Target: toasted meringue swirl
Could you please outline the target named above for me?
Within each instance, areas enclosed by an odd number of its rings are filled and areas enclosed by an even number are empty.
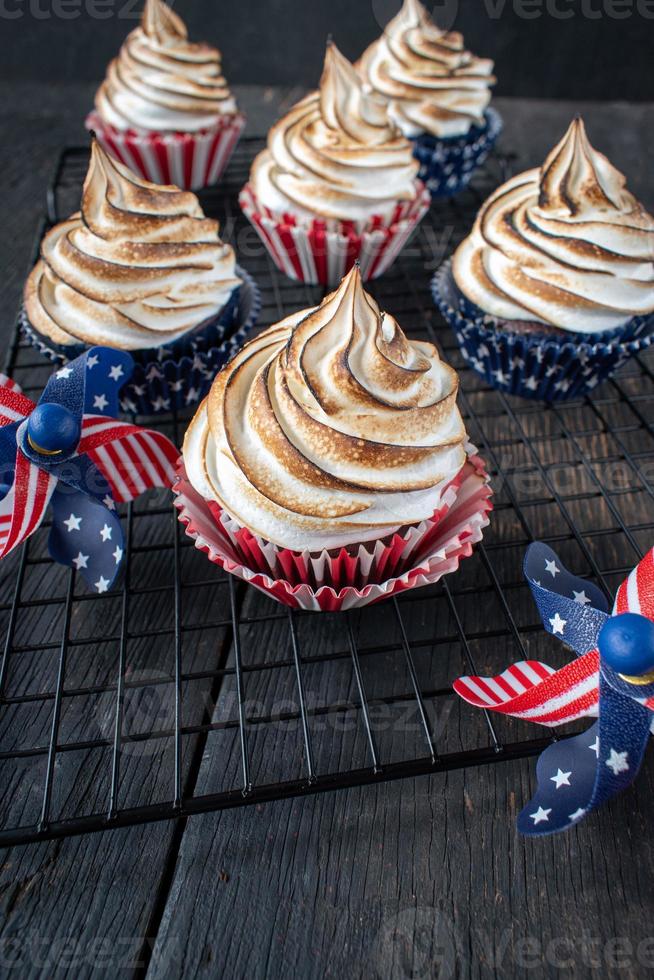
[[[206,218],[195,195],[172,186],[158,186],[137,177],[107,154],[94,142],[79,213],[51,229],[42,241],[40,259],[28,278],[25,291],[26,314],[34,327],[59,345],[102,344],[126,350],[155,348],[170,343],[219,313],[240,281],[235,272],[234,250],[219,239],[217,221]]]
[[[384,102],[363,93],[361,82],[354,69],[333,44],[329,42],[319,89],[302,100],[270,130],[267,149],[258,155],[252,166],[251,183],[260,203],[276,212],[294,211],[308,218],[318,216],[329,219],[348,220],[363,224],[374,215],[391,216],[398,202],[416,199],[419,186],[415,180],[418,168],[409,143],[390,120]]]
[[[490,100],[490,88],[495,82],[492,60],[479,58],[466,51],[461,33],[441,31],[433,22],[419,0],[405,0],[401,9],[385,28],[383,35],[365,51],[357,66],[368,87],[388,101],[390,116],[408,137],[415,137],[425,133],[440,137],[465,135],[472,125],[482,125],[484,112]]]
[[[634,316],[654,312],[654,220],[627,190],[624,176],[590,145],[581,119],[576,119],[541,167],[516,176],[496,190],[482,206],[471,233],[458,248],[453,259],[453,275],[460,291],[486,313],[507,320],[533,321],[580,333],[593,333],[623,325]]]
[[[434,345],[408,340],[393,317],[381,314],[376,303],[364,290],[356,265],[319,307],[295,313],[252,340],[218,374],[209,395],[194,418],[185,436],[184,457],[187,473],[196,490],[208,500],[214,500],[242,525],[276,545],[297,550],[329,549],[380,537],[403,525],[416,523],[433,515],[443,490],[465,463],[465,430],[456,403],[458,380],[455,372],[441,361]]]
[[[146,0],[141,24],[128,35],[118,55],[109,65],[106,77],[95,96],[96,110],[105,122],[121,130],[129,129],[166,132],[193,132],[214,126],[223,115],[236,113],[236,105],[222,73],[220,52],[206,43],[189,43],[184,22],[161,0]]]

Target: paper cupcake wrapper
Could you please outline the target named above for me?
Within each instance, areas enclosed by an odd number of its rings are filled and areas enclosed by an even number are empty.
[[[343,549],[336,555],[326,551],[319,554],[281,549],[253,535],[230,518],[215,504],[210,506],[188,482],[181,459],[174,488],[177,516],[196,545],[211,561],[287,606],[315,611],[336,611],[367,605],[406,590],[434,583],[457,568],[461,559],[470,555],[473,547],[481,538],[492,508],[490,488],[483,461],[478,456],[470,456],[457,481],[450,486],[452,491],[432,519],[385,540],[360,545],[356,553]]]
[[[216,184],[226,169],[246,122],[246,117],[240,113],[224,116],[214,127],[194,133],[183,133],[139,132],[132,130],[120,130],[104,122],[97,112],[93,111],[86,118],[86,128],[94,133],[103,148],[139,176],[158,184],[173,184],[183,189],[196,190]]]
[[[488,108],[485,113],[486,125],[482,128],[474,126],[463,136],[442,139],[426,134],[412,139],[414,155],[420,163],[419,177],[426,185],[432,197],[449,197],[455,195],[466,187],[475,171],[487,158],[503,128],[502,118],[494,108]]]
[[[130,351],[135,363],[131,378],[120,392],[122,410],[132,414],[149,415],[183,409],[199,402],[208,392],[217,371],[242,345],[258,318],[261,307],[261,299],[258,287],[250,275],[237,265],[236,272],[242,281],[218,316],[168,347],[143,351]],[[23,307],[19,316],[19,324],[24,335],[42,354],[55,363],[62,364],[77,357],[87,349],[85,345],[74,345],[63,348],[55,345],[32,326]]]
[[[364,229],[357,229],[353,222],[314,219],[309,222],[290,213],[280,214],[263,207],[258,200],[251,185],[247,184],[241,191],[239,203],[243,212],[257,232],[280,271],[291,278],[308,284],[337,285],[355,262],[359,261],[363,280],[373,279],[381,275],[393,262],[430,206],[430,195],[421,183],[415,201],[398,203],[391,220],[385,221],[379,216],[372,217]]]
[[[584,339],[580,334],[570,334],[571,340],[564,337],[513,333],[491,318],[480,314],[474,316],[468,304],[460,302],[451,271],[451,260],[447,260],[435,273],[431,285],[435,303],[454,331],[464,359],[491,387],[519,397],[544,401],[568,400],[586,395],[611,376],[636,352],[646,349],[654,338],[654,316],[635,317],[617,332],[611,331]]]

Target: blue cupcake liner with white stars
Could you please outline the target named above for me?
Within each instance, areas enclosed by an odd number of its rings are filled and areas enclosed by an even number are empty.
[[[614,374],[632,355],[649,347],[654,339],[654,316],[635,317],[619,329],[589,336],[571,335],[575,339],[560,336],[512,332],[493,318],[475,310],[458,291],[451,272],[451,259],[439,267],[432,280],[431,287],[434,301],[456,336],[464,360],[493,388],[524,398],[549,402],[574,399],[586,395]]]
[[[487,158],[503,128],[502,118],[496,110],[489,107],[485,113],[485,123],[484,127],[472,126],[466,135],[441,139],[427,133],[411,139],[413,146],[413,153],[420,163],[419,178],[425,183],[433,198],[440,197],[450,197],[462,191],[468,184],[475,171]]]
[[[195,405],[208,393],[216,373],[243,344],[249,332],[257,321],[261,308],[261,297],[257,284],[245,270],[237,265],[236,272],[242,281],[218,315],[175,343],[164,348],[140,351],[130,351],[135,363],[131,378],[120,391],[120,402],[123,412],[135,415],[150,415],[179,410]],[[55,363],[67,363],[88,348],[83,345],[63,347],[56,345],[35,330],[22,308],[19,321],[23,334],[39,351]]]

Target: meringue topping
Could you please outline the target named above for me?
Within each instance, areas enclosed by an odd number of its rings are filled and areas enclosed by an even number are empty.
[[[626,188],[626,178],[589,144],[583,121],[577,117],[541,167],[516,176],[497,189],[482,206],[471,233],[458,248],[453,259],[453,276],[460,291],[487,314],[507,320],[533,321],[578,333],[592,333],[621,326],[635,316],[654,312],[654,220]]]
[[[490,87],[495,84],[492,60],[479,58],[466,51],[461,33],[443,31],[436,26],[419,0],[404,0],[402,8],[385,28],[383,35],[365,51],[357,66],[369,89],[388,100],[390,115],[406,136],[415,137],[426,133],[438,137],[464,136],[473,125],[483,126],[484,112],[490,100]]]
[[[191,483],[206,500],[214,500],[241,525],[274,544],[296,550],[330,549],[383,536],[402,526],[430,518],[439,505],[443,490],[465,464],[465,430],[456,403],[459,379],[430,343],[408,340],[393,317],[382,313],[364,288],[356,265],[319,307],[295,313],[251,340],[217,375],[209,395],[196,414],[184,438],[184,462]]]
[[[236,105],[222,73],[220,52],[209,44],[189,42],[186,28],[180,17],[161,0],[147,0],[140,25],[128,35],[117,57],[109,65],[106,77],[96,94],[95,107],[104,122],[121,130],[127,129],[166,132],[194,132],[214,126],[224,115],[237,113]]]
[[[351,221],[363,226],[374,214],[389,219],[400,201],[415,201],[419,186],[415,181],[419,163],[413,159],[411,146],[388,116],[387,108],[382,101],[365,93],[353,67],[330,41],[327,48],[319,90],[310,94],[294,106],[269,132],[267,149],[258,155],[252,166],[250,181],[259,202],[274,212],[283,213],[290,209],[309,219],[316,217]]]
[[[148,349],[171,343],[220,312],[241,280],[236,276],[234,250],[220,240],[218,221],[206,218],[195,195],[171,185],[161,186],[142,180],[110,156],[94,140],[89,168],[83,188],[81,210],[50,230],[42,240],[40,258],[29,276],[25,290],[26,313],[35,329],[59,345],[101,344],[125,350]]]

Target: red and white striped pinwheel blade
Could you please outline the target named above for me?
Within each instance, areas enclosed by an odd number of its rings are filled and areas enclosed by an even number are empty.
[[[36,404],[23,394],[19,385],[4,374],[0,374],[0,427],[21,421],[29,415]]]
[[[613,615],[628,612],[639,614],[654,621],[654,548],[652,548],[632,571],[619,587],[613,609]]]
[[[454,682],[454,690],[464,700],[476,706],[551,727],[558,726],[582,717],[597,715],[599,701],[599,656],[595,649],[557,671],[537,661],[526,661],[515,664],[496,677],[463,676]]]
[[[157,487],[171,488],[175,475],[175,466],[180,453],[170,440],[161,433],[124,422],[97,416],[84,416],[82,436],[78,449],[79,455],[86,453],[106,478],[111,488],[113,499],[117,502],[127,502],[134,499],[147,490]]]
[[[0,502],[0,559],[4,557],[25,540],[40,526],[57,483],[57,479],[32,463],[19,451],[16,456],[15,479],[8,493]]]

